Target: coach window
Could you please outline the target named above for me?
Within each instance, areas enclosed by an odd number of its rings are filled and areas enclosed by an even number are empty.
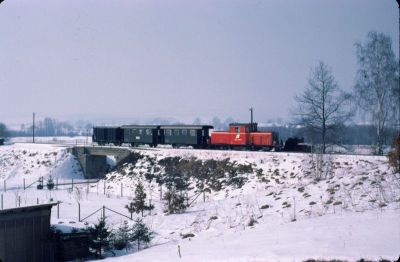
[[[196,133],[194,129],[191,129],[190,132],[190,136],[196,136]]]
[[[142,135],[143,131],[142,129],[139,129],[139,134]]]
[[[235,133],[240,133],[240,128],[239,127],[235,127]]]
[[[166,132],[167,136],[172,136],[172,130],[171,129],[167,129]]]
[[[132,129],[132,133],[135,134],[137,133],[137,129]]]
[[[186,136],[187,134],[187,130],[185,129],[183,130],[182,131],[182,135]]]
[[[151,129],[146,129],[146,135],[151,135]]]
[[[174,135],[177,136],[179,136],[179,130],[177,129],[174,130]]]

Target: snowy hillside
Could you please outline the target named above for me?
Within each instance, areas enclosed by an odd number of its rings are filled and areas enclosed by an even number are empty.
[[[66,147],[56,146],[52,146],[36,144],[14,144],[0,147],[0,180],[6,180],[8,184],[20,184],[25,178],[27,182],[34,182],[41,176],[47,176],[51,175],[55,178],[65,179],[78,178],[83,178],[79,165],[71,155],[67,153]]]
[[[393,174],[387,164],[386,157],[327,155],[322,159],[320,155],[278,153],[176,149],[143,149],[134,151],[130,162],[118,167],[103,180],[95,184],[75,185],[73,189],[67,185],[51,192],[33,187],[23,191],[19,186],[24,178],[34,180],[41,176],[54,176],[65,180],[82,178],[78,162],[61,147],[43,145],[17,144],[0,148],[0,178],[16,185],[4,193],[6,207],[16,207],[18,196],[22,197],[22,205],[36,202],[62,201],[59,207],[60,218],[58,220],[55,206],[52,213],[52,223],[60,227],[87,227],[83,222],[95,223],[101,215],[97,213],[83,221],[78,222],[78,202],[81,209],[81,220],[103,206],[129,216],[125,207],[134,195],[134,190],[139,180],[145,185],[148,201],[155,205],[155,209],[150,213],[146,211],[143,220],[156,233],[148,248],[137,252],[133,248],[129,252],[119,251],[116,258],[110,252],[107,259],[113,261],[175,261],[179,259],[177,251],[179,244],[183,261],[302,261],[309,258],[342,259],[353,261],[362,258],[378,260],[382,258],[397,259],[400,253],[400,176]],[[173,158],[188,165],[197,160],[214,160],[230,167],[243,165],[241,171],[236,173],[223,173],[216,179],[208,181],[209,191],[203,196],[198,187],[200,182],[191,176],[188,193],[190,206],[184,213],[165,215],[165,203],[159,199],[161,194],[166,192],[165,184],[161,187],[157,182],[165,173],[164,162]],[[128,219],[107,210],[107,222],[114,228]]]
[[[147,150],[141,153],[146,156],[134,165],[127,165],[122,170],[107,175],[116,185],[135,183],[139,177],[145,182],[145,174],[150,172],[155,166],[148,166],[149,162],[156,162],[168,157],[181,157],[187,159],[194,157],[201,159],[227,159],[245,164],[252,164],[255,172],[247,176],[248,180],[241,189],[229,186],[208,195],[205,204],[200,200],[183,214],[146,218],[160,236],[156,237],[153,243],[156,247],[120,259],[126,261],[156,258],[161,261],[172,261],[176,260],[177,244],[181,245],[182,250],[187,249],[186,261],[208,261],[212,260],[241,261],[265,260],[298,261],[310,258],[339,258],[355,260],[364,257],[379,259],[379,256],[396,258],[400,249],[400,182],[399,177],[392,174],[387,165],[385,157],[335,156],[327,156],[322,177],[316,177],[312,165],[319,156],[302,154],[184,150]],[[196,236],[189,240],[182,240],[182,236],[191,232]],[[148,188],[158,188],[154,183],[148,183]],[[190,195],[195,195],[195,188]]]

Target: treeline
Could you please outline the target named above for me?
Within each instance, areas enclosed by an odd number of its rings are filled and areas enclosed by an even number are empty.
[[[37,120],[35,124],[35,136],[80,136],[91,135],[92,129],[92,125],[85,123],[81,123],[77,125],[74,125],[68,122],[46,117],[42,120]],[[33,125],[28,125],[22,124],[18,130],[12,130],[7,128],[4,124],[0,123],[0,137],[9,137],[28,136],[32,136],[33,130]]]

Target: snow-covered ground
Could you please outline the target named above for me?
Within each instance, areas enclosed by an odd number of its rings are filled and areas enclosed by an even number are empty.
[[[155,207],[151,214],[145,213],[144,221],[156,232],[149,248],[140,251],[118,252],[116,257],[106,258],[112,261],[175,261],[179,259],[178,250],[179,244],[183,261],[300,261],[311,258],[356,260],[362,258],[377,259],[382,258],[397,259],[400,254],[400,176],[393,174],[388,166],[386,157],[369,156],[325,155],[323,172],[317,173],[312,165],[319,162],[319,155],[261,152],[193,150],[189,149],[156,149],[144,148],[136,151],[143,155],[135,164],[128,164],[108,174],[106,179],[92,184],[75,184],[72,191],[71,185],[59,186],[58,190],[36,190],[36,184],[23,191],[23,178],[28,185],[44,175],[45,179],[51,175],[61,183],[83,180],[78,162],[62,146],[50,145],[15,144],[0,147],[0,182],[6,180],[7,192],[0,183],[0,190],[4,198],[4,208],[61,200],[57,219],[57,206],[53,208],[52,223],[62,229],[88,226],[83,222],[96,223],[101,213],[96,213],[82,222],[78,222],[78,202],[80,206],[81,220],[103,206],[129,216],[125,206],[134,195],[133,191],[138,181],[142,181]],[[159,160],[175,156],[184,158],[211,159],[228,159],[245,164],[251,164],[256,172],[246,175],[247,180],[242,188],[228,186],[219,191],[207,194],[205,203],[200,196],[183,214],[164,215],[158,184],[145,180],[146,174],[155,170]],[[106,209],[107,222],[115,228],[127,219]],[[183,239],[182,235],[191,233],[195,236]],[[189,196],[195,196],[194,189],[189,192]]]
[[[63,144],[61,145],[80,145],[91,144],[92,140],[91,136],[76,136],[72,137],[64,136],[55,136],[53,137],[35,137],[35,142],[38,143]],[[11,143],[32,143],[33,138],[31,137],[12,137],[6,142]]]

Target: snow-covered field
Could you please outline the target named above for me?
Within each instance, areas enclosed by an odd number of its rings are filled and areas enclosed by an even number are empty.
[[[65,145],[78,145],[91,144],[92,140],[91,136],[76,136],[72,137],[64,136],[55,136],[53,137],[35,137],[35,142],[38,143],[62,144]],[[31,143],[33,139],[32,137],[11,137],[8,142],[11,143]]]
[[[78,222],[78,202],[81,209],[81,219],[104,206],[120,213],[130,215],[124,207],[134,195],[133,191],[138,180],[144,183],[148,195],[155,207],[151,214],[145,213],[144,220],[156,234],[149,247],[138,252],[134,250],[117,252],[117,257],[107,257],[112,261],[175,261],[179,259],[185,261],[302,261],[309,258],[342,259],[353,261],[362,258],[376,259],[385,258],[394,260],[400,256],[400,175],[393,174],[387,164],[386,157],[369,156],[325,155],[323,172],[317,173],[313,164],[321,162],[319,155],[261,152],[219,151],[180,149],[145,149],[137,150],[142,156],[135,164],[128,164],[108,174],[106,179],[93,184],[80,184],[71,189],[71,185],[59,186],[58,190],[36,190],[36,183],[24,191],[23,180],[29,185],[43,175],[46,179],[49,175],[61,182],[81,181],[83,177],[77,162],[62,146],[23,144],[17,144],[0,147],[0,190],[4,198],[4,208],[61,200],[59,207],[60,218],[57,218],[57,207],[53,207],[52,223],[63,229],[70,227],[87,227],[84,222],[95,223],[100,216],[99,212],[82,222]],[[187,159],[193,157],[204,160],[211,159],[228,159],[245,164],[251,164],[256,172],[246,175],[246,183],[240,188],[228,186],[219,191],[213,191],[206,195],[205,203],[200,196],[183,214],[164,215],[159,184],[145,180],[145,174],[154,171],[160,160],[175,156]],[[107,222],[115,227],[127,219],[106,209]],[[183,239],[182,235],[191,233],[195,236]],[[189,196],[195,196],[195,188],[189,192]],[[7,192],[3,188],[3,180],[6,181]],[[178,255],[178,244],[181,251],[182,259]]]

